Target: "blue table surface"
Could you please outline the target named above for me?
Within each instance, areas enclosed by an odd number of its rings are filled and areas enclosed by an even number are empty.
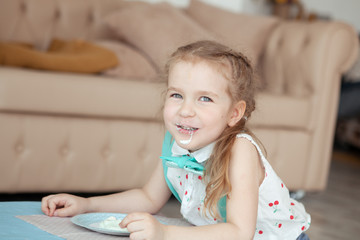
[[[15,216],[22,215],[43,215],[40,202],[20,202],[0,202],[0,239],[3,240],[29,240],[33,239],[40,240],[59,240],[64,239],[46,232],[40,229],[35,226],[24,221]]]

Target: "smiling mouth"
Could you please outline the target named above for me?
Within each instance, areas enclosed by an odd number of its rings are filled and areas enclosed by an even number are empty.
[[[197,128],[186,126],[180,124],[176,124],[176,126],[177,130],[181,132],[182,133],[188,134],[192,134],[200,128]]]

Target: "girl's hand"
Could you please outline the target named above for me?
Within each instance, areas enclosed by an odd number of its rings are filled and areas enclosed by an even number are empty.
[[[163,240],[164,238],[165,230],[166,226],[162,224],[151,215],[147,213],[133,213],[128,215],[124,218],[120,224],[120,227],[124,228],[126,227],[130,233],[130,240],[138,240],[142,239],[151,240]]]
[[[41,208],[43,212],[47,215],[51,217],[53,216],[64,217],[72,216],[86,212],[87,207],[88,203],[87,199],[67,194],[59,194],[55,195],[51,195],[47,196],[42,199]]]

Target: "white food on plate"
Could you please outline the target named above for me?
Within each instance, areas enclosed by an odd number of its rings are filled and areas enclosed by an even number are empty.
[[[116,219],[116,217],[112,216],[111,216],[99,223],[99,227],[102,228],[109,230],[114,230],[119,231],[128,232],[127,228],[121,228],[119,225],[119,223],[123,220],[121,219]]]

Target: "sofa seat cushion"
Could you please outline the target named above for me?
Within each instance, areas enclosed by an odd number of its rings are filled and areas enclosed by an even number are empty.
[[[7,67],[0,67],[0,111],[5,112],[26,112],[42,114],[58,114],[78,116],[91,116],[109,118],[150,119],[157,120],[161,117],[162,95],[164,91],[164,83],[147,82],[123,79],[123,80],[100,76],[87,74],[65,73],[35,70]]]
[[[283,128],[301,130],[310,130],[310,118],[312,109],[311,98],[303,98],[295,97],[288,95],[278,95],[267,92],[260,92],[257,97],[256,109],[249,120],[249,124],[256,127],[261,128]]]

